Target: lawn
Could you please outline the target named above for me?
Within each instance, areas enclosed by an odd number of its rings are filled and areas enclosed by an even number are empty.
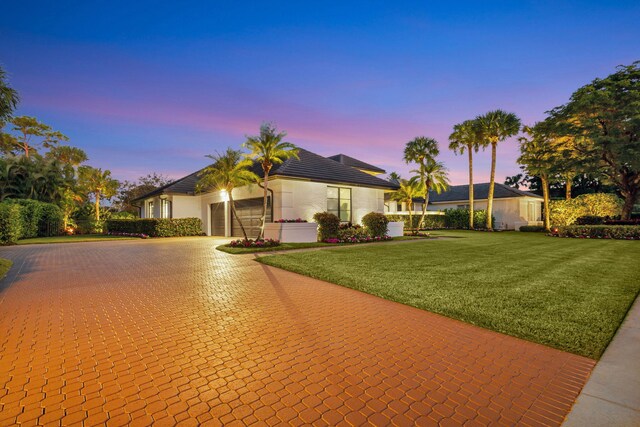
[[[17,242],[18,245],[38,244],[63,243],[91,242],[102,241],[125,240],[139,239],[135,237],[114,236],[97,234],[89,235],[54,236],[52,237],[42,237],[23,239]]]
[[[6,259],[0,258],[0,279],[4,278],[7,273],[11,267],[12,265],[12,261]]]
[[[600,357],[638,294],[640,287],[640,242],[633,241],[565,239],[547,237],[540,233],[502,232],[498,233],[435,231],[434,236],[458,237],[397,245],[369,245],[353,250],[326,250],[261,257],[260,262],[338,284],[500,332],[596,359]]]

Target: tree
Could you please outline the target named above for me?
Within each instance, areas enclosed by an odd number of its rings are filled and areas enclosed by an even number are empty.
[[[396,183],[400,181],[401,177],[401,175],[394,171],[389,174],[387,179],[389,182]]]
[[[229,148],[222,154],[208,155],[208,157],[214,160],[213,164],[202,171],[199,175],[198,190],[201,191],[211,189],[226,191],[228,195],[232,214],[240,225],[245,240],[249,240],[243,224],[235,209],[235,203],[233,197],[233,191],[235,188],[258,182],[259,178],[255,173],[250,170],[253,162],[245,157],[242,152]]]
[[[495,181],[495,175],[497,151],[497,144],[512,136],[517,135],[520,129],[521,124],[520,120],[515,114],[506,112],[501,110],[494,110],[476,118],[479,131],[482,136],[484,146],[491,145],[492,153],[490,182],[487,206],[487,219],[486,226],[488,230],[493,230],[492,217],[493,201]]]
[[[424,194],[420,195],[425,201],[422,206],[422,213],[419,222],[419,228],[423,226],[424,219],[426,215],[429,188],[426,182],[426,175],[429,163],[435,163],[435,159],[439,153],[438,143],[435,139],[422,136],[415,138],[407,143],[404,150],[404,159],[407,164],[412,162],[417,164],[419,167],[411,172],[417,173],[422,183]]]
[[[139,177],[137,181],[130,181],[126,180],[121,183],[115,203],[116,208],[121,212],[128,212],[137,216],[139,210],[138,206],[134,204],[134,200],[158,188],[168,185],[171,181],[169,178],[160,174],[154,172],[145,176]]]
[[[60,142],[68,141],[67,137],[59,131],[55,131],[49,126],[37,120],[36,118],[28,116],[11,117],[10,122],[13,126],[13,131],[17,132],[18,136],[10,135],[3,135],[2,141],[3,151],[12,150],[17,150],[22,151],[27,158],[41,146],[45,148],[52,148],[58,146]]]
[[[527,136],[519,137],[521,154],[518,159],[518,163],[522,164],[526,173],[539,177],[541,181],[544,201],[544,226],[546,230],[550,230],[550,212],[549,179],[553,174],[556,161],[555,157],[557,154],[548,135],[538,126],[534,125],[533,127],[524,126],[523,131]]]
[[[94,168],[89,166],[82,166],[78,168],[79,179],[78,180],[80,188],[86,193],[94,197],[95,211],[95,220],[100,221],[100,204],[102,198],[109,199],[116,195],[119,186],[119,182],[111,177],[111,171],[98,168]]]
[[[0,67],[0,124],[2,123],[10,118],[14,110],[16,109],[19,102],[19,96],[16,90],[13,89],[8,85],[6,72]],[[0,125],[0,130],[3,126]]]
[[[630,65],[617,67],[616,72],[602,79],[597,78],[573,93],[568,103],[550,111],[550,117],[559,124],[560,134],[575,138],[575,150],[581,154],[583,165],[593,164],[617,188],[624,200],[622,218],[628,219],[636,202],[640,196],[640,60]]]
[[[286,132],[279,132],[274,124],[270,123],[263,123],[260,128],[260,134],[256,136],[248,136],[244,146],[250,150],[249,156],[260,164],[264,173],[263,184],[262,186],[264,191],[263,208],[259,238],[263,238],[266,217],[268,194],[268,180],[269,174],[274,164],[280,164],[291,158],[298,158],[299,149],[292,143],[282,141],[287,136]]]
[[[413,209],[413,200],[418,197],[421,197],[424,193],[424,184],[419,176],[415,176],[408,180],[402,178],[399,182],[399,189],[390,195],[393,200],[406,203],[409,214],[409,219],[410,229],[413,229],[413,217],[412,213]]]
[[[449,182],[448,171],[444,164],[433,159],[428,159],[425,164],[421,164],[419,168],[411,171],[419,176],[424,188],[424,200],[422,214],[419,224],[421,228],[426,214],[426,210],[429,200],[429,191],[434,190],[438,195],[449,187]]]
[[[453,151],[457,155],[462,155],[466,149],[468,154],[469,174],[469,229],[474,229],[474,198],[473,175],[473,152],[478,152],[480,147],[484,144],[477,120],[467,120],[459,124],[454,125],[453,132],[449,137],[449,149]]]
[[[88,156],[83,150],[79,148],[66,145],[55,145],[46,153],[46,157],[50,158],[55,159],[65,164],[73,166],[78,166],[88,160]]]

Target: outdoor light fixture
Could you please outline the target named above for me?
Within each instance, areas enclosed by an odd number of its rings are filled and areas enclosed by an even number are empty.
[[[222,201],[227,202],[229,201],[229,195],[227,191],[222,189],[220,193]]]

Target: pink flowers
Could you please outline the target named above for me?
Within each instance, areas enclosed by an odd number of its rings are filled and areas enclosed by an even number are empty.
[[[304,220],[300,218],[295,218],[297,219],[280,219],[273,222],[278,223],[305,223],[309,221],[305,220]]]
[[[347,244],[364,243],[384,241],[392,240],[392,237],[386,235],[381,237],[379,236],[373,237],[369,236],[365,236],[357,237],[356,236],[343,238],[344,239],[334,238],[324,239],[324,243],[341,244]]]
[[[240,239],[229,242],[229,247],[252,248],[274,247],[280,245],[280,241],[275,239]]]

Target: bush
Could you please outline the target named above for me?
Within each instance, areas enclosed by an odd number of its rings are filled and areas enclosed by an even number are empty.
[[[524,232],[543,232],[545,231],[545,227],[543,226],[529,225],[524,225],[526,226],[521,226],[519,229],[519,231]]]
[[[440,229],[445,228],[445,215],[426,215],[424,219],[424,223],[423,225],[424,229]],[[419,214],[412,217],[413,224],[409,224],[409,215],[397,215],[391,214],[386,216],[390,222],[404,222],[405,225],[405,229],[414,229],[418,227],[420,216]]]
[[[553,226],[566,226],[571,225],[577,222],[579,218],[590,217],[614,217],[620,215],[622,207],[622,201],[615,194],[602,193],[584,194],[572,199],[551,201],[549,205],[550,211],[550,221]]]
[[[362,217],[362,222],[364,226],[367,230],[370,236],[377,237],[381,237],[387,235],[388,229],[388,224],[389,220],[384,214],[375,212],[371,212]]]
[[[0,245],[6,245],[15,244],[22,234],[23,218],[20,205],[9,203],[0,203]]]
[[[320,241],[324,241],[327,239],[334,239],[338,237],[338,230],[340,226],[340,219],[336,215],[326,212],[319,212],[313,215],[314,220],[318,223],[319,233],[319,237]]]
[[[144,234],[153,237],[169,237],[192,236],[202,235],[202,221],[198,218],[175,218],[171,219],[163,218],[151,218],[147,219],[111,219],[106,221],[106,228],[109,233],[125,233]]]
[[[366,229],[362,227],[355,225],[357,226],[340,227],[337,234],[337,240],[358,239],[362,239],[370,236]]]
[[[606,219],[603,224],[610,225],[629,225],[640,226],[640,219],[631,219],[627,220],[617,219]]]
[[[34,200],[26,199],[12,199],[7,202],[19,205],[22,218],[22,232],[20,237],[21,239],[38,237],[39,225],[41,217],[42,217],[43,203]]]
[[[555,228],[552,232],[553,235],[561,237],[584,238],[611,239],[640,240],[640,227],[631,225],[572,225],[570,226],[563,226]]]
[[[605,217],[597,216],[585,215],[587,216],[582,216],[577,218],[575,222],[576,224],[581,225],[599,225],[604,224],[604,223],[606,219]]]
[[[237,248],[256,248],[271,247],[275,247],[280,245],[280,241],[275,239],[258,239],[254,240],[250,239],[237,239],[239,240],[234,240],[230,242],[227,246]]]
[[[59,235],[63,233],[63,214],[60,208],[54,204],[27,199],[8,199],[1,203],[3,204],[16,206],[21,215],[20,234],[19,239],[39,237],[45,237]]]
[[[61,209],[56,205],[48,203],[42,203],[42,215],[39,222],[38,236],[43,237],[56,236],[61,235],[64,231],[64,215]]]
[[[455,229],[468,229],[469,219],[469,209],[460,208],[460,209],[450,208],[452,209],[445,209],[444,224],[446,228]],[[487,214],[486,210],[474,210],[474,229],[484,229],[486,225]],[[493,217],[493,222],[495,225],[495,217]]]

